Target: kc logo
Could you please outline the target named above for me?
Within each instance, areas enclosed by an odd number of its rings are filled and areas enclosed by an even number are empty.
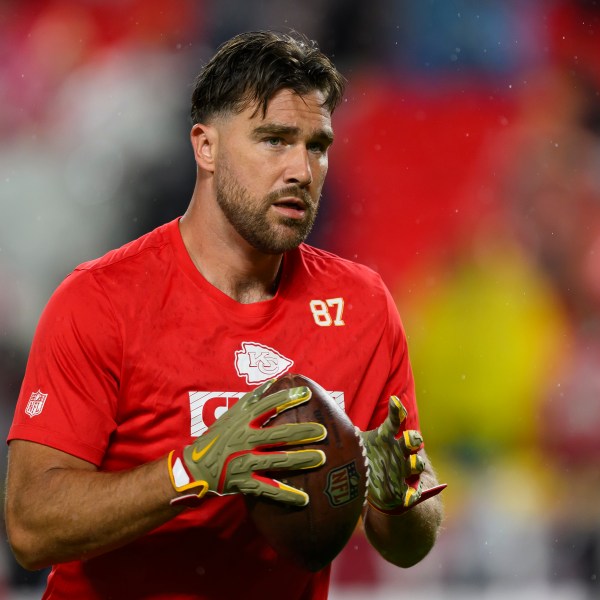
[[[235,351],[235,367],[238,375],[245,378],[247,384],[256,384],[264,382],[285,372],[293,365],[293,361],[285,357],[272,348],[258,343],[246,342],[242,342],[242,350]]]
[[[259,343],[251,342],[242,342],[240,350],[235,351],[235,359],[234,364],[238,376],[245,378],[246,384],[254,386],[285,373],[294,364],[293,360],[287,358],[272,348]],[[203,434],[216,420],[236,403],[246,392],[206,391],[189,391],[189,398],[191,417],[191,437],[197,437]],[[329,393],[344,411],[344,393],[335,391]]]

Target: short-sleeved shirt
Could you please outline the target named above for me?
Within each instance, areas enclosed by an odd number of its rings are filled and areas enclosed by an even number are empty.
[[[414,387],[403,328],[392,298],[378,275],[368,268],[304,244],[285,255],[278,291],[272,299],[251,304],[238,303],[204,280],[187,253],[176,219],[99,259],[79,266],[57,289],[43,313],[35,335],[9,439],[28,440],[49,446],[95,464],[102,472],[129,469],[161,457],[199,436],[231,405],[262,382],[285,373],[303,373],[323,386],[362,431],[376,426],[385,419],[389,395],[399,395],[410,413],[404,427],[419,428]],[[200,508],[189,510],[134,542],[96,558],[56,565],[51,572],[45,598],[64,599],[149,598],[231,600],[243,598],[315,600],[327,597],[329,569],[310,574],[279,556],[254,529],[240,495],[218,497],[208,495]]]

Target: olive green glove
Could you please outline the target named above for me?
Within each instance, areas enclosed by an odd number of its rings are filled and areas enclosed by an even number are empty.
[[[405,430],[400,437],[396,438],[407,415],[406,409],[396,396],[391,396],[389,402],[387,419],[376,429],[361,433],[370,467],[368,494],[368,502],[381,512],[392,514],[400,514],[421,502],[441,492],[446,486],[445,484],[424,491],[419,477],[425,467],[424,461],[417,453],[424,443],[421,434],[415,430]]]
[[[183,504],[192,506],[209,491],[219,495],[239,493],[264,496],[276,501],[301,507],[308,503],[310,497],[304,492],[262,474],[267,471],[308,469],[320,466],[325,462],[325,455],[321,450],[306,449],[289,451],[272,449],[324,440],[327,434],[326,428],[320,423],[292,423],[263,427],[271,418],[278,414],[308,401],[313,393],[305,386],[282,390],[269,395],[264,395],[275,380],[273,379],[246,394],[190,445],[170,453],[168,463],[172,485],[177,492],[190,492],[172,499],[171,504]]]

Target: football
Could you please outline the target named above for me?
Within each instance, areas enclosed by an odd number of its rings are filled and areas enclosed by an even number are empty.
[[[319,467],[302,471],[269,473],[269,476],[307,492],[311,500],[306,507],[294,507],[259,497],[245,496],[245,502],[256,527],[274,549],[281,555],[309,570],[315,572],[325,567],[338,555],[350,538],[360,517],[366,497],[368,472],[367,463],[360,437],[350,419],[321,386],[307,377],[296,374],[289,374],[280,378],[268,389],[267,393],[298,386],[307,386],[312,390],[312,396],[308,402],[283,412],[268,422],[266,426],[296,422],[319,422],[327,428],[328,436],[320,442],[296,446],[292,449],[315,448],[322,449],[326,456],[326,463]]]

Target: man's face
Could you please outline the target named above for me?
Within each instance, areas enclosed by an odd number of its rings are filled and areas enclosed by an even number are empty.
[[[256,249],[267,254],[278,254],[296,247],[308,236],[316,217],[321,192],[328,166],[327,151],[333,140],[330,112],[322,106],[324,97],[316,90],[301,97],[287,89],[279,91],[271,100],[265,116],[253,105],[242,112],[219,119],[215,125],[220,135],[215,163],[215,176],[217,201],[223,214],[240,236]]]

